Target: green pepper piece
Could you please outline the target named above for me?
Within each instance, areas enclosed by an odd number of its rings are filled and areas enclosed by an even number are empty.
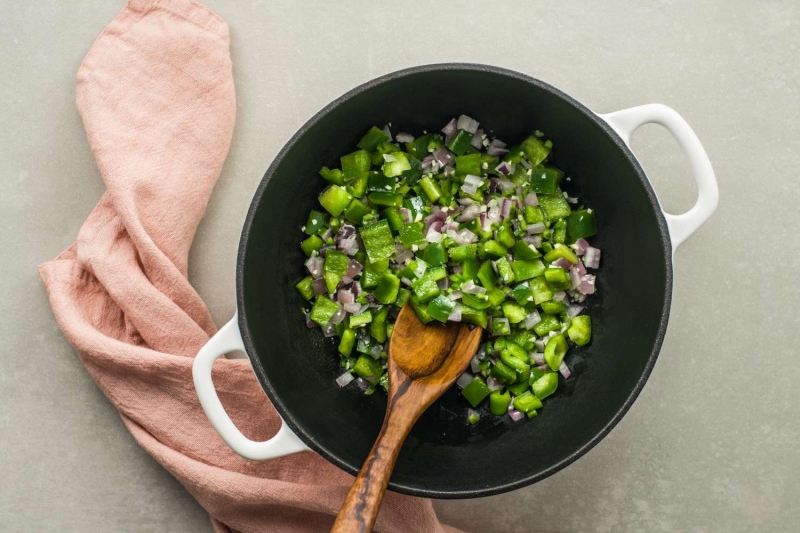
[[[432,138],[432,134],[425,134],[406,144],[406,151],[418,159],[421,160],[428,155],[428,147],[429,143]]]
[[[312,255],[312,252],[320,250],[324,245],[324,243],[320,237],[316,235],[312,235],[300,243],[301,248],[308,258]]]
[[[368,190],[372,192],[388,192],[390,193],[395,192],[397,182],[396,178],[387,176],[380,172],[368,172]]]
[[[352,197],[346,190],[346,189],[337,185],[331,185],[321,193],[318,199],[321,205],[333,216],[337,216],[343,212],[347,207],[352,199]]]
[[[459,130],[447,146],[448,148],[458,156],[462,156],[471,145],[473,134],[463,130]]]
[[[553,262],[560,258],[566,259],[573,264],[577,264],[578,258],[576,254],[567,246],[563,244],[556,244],[551,251],[546,253],[544,259],[549,262]]]
[[[362,354],[358,358],[353,368],[353,372],[363,379],[373,382],[377,380],[381,376],[383,369],[379,361],[375,360],[371,356]]]
[[[529,181],[529,177],[526,169],[521,165],[517,165],[513,173],[509,176],[506,177],[518,187],[521,187],[526,185]]]
[[[407,302],[411,294],[410,290],[401,287],[398,292],[397,298],[394,304],[401,309],[406,302]]]
[[[480,377],[476,377],[462,390],[462,394],[473,407],[477,407],[490,393],[490,389]]]
[[[448,250],[451,262],[461,263],[468,259],[475,259],[477,252],[477,244],[468,244],[453,247]]]
[[[447,275],[447,270],[444,266],[440,265],[438,266],[429,268],[426,273],[431,276],[434,281],[438,281],[444,279]]]
[[[532,292],[530,286],[528,282],[525,282],[518,285],[513,289],[512,293],[516,301],[521,305],[525,304],[532,299]]]
[[[506,387],[508,391],[514,395],[515,397],[520,395],[526,392],[530,386],[529,381],[523,381],[510,385]]]
[[[381,259],[374,261],[367,260],[364,266],[364,270],[362,274],[361,283],[362,287],[368,289],[377,287],[385,273],[388,271],[388,267],[389,259]]]
[[[349,205],[344,214],[344,216],[347,220],[356,224],[362,223],[364,217],[372,211],[368,205],[359,200],[354,198]]]
[[[497,361],[492,367],[490,372],[492,376],[493,376],[502,382],[506,384],[511,384],[517,381],[517,375],[516,371],[512,368],[508,366],[502,361]]]
[[[399,231],[399,236],[400,240],[405,247],[410,248],[414,245],[420,245],[426,242],[425,238],[419,226],[420,223],[412,223],[410,224],[404,224]]]
[[[387,142],[381,142],[375,149],[371,154],[371,161],[372,165],[377,166],[381,166],[385,160],[383,155],[393,153],[401,151],[397,146],[391,143]]]
[[[506,248],[509,248],[515,245],[515,239],[513,234],[513,230],[508,225],[503,225],[498,228],[497,233],[497,241]]]
[[[417,315],[421,322],[426,324],[432,321],[433,319],[427,312],[427,306],[422,303],[419,297],[415,294],[411,294],[408,300],[408,302]]]
[[[527,317],[528,313],[525,308],[518,304],[510,301],[502,302],[502,308],[503,316],[512,324],[519,323]]]
[[[368,198],[371,203],[375,205],[394,207],[402,207],[403,196],[398,193],[376,191],[369,194]]]
[[[320,211],[312,210],[311,209],[304,231],[308,235],[314,235],[322,232],[327,225],[330,218],[328,214]]]
[[[539,206],[525,206],[524,211],[524,216],[526,224],[545,223],[545,218],[544,214],[542,210]]]
[[[559,290],[568,290],[571,286],[571,282],[568,274],[562,268],[556,267],[551,267],[546,269],[545,274],[545,278],[552,289]]]
[[[386,325],[386,321],[389,311],[389,307],[381,307],[374,315],[369,327],[370,332],[370,336],[380,343],[386,342],[387,338]]]
[[[556,391],[558,384],[558,374],[553,372],[548,372],[538,379],[532,384],[532,389],[535,396],[541,400],[545,399]]]
[[[389,140],[389,138],[382,129],[381,129],[373,125],[360,140],[357,146],[361,149],[372,152],[380,144]]]
[[[386,305],[396,302],[397,297],[400,286],[400,279],[388,271],[383,277],[374,292],[376,299],[382,304]]]
[[[509,343],[513,343],[520,347],[525,352],[525,356],[519,356],[523,358],[527,356],[527,352],[533,350],[536,337],[533,332],[523,329],[519,329],[508,337]]]
[[[485,310],[476,309],[468,305],[462,304],[462,322],[479,326],[485,329],[488,324],[488,318]]]
[[[541,400],[537,397],[529,392],[525,392],[515,397],[514,402],[514,408],[520,411],[527,413],[534,411],[543,407]]]
[[[480,415],[476,412],[472,410],[468,410],[467,420],[470,425],[474,425],[478,423],[480,419]]]
[[[492,319],[491,329],[493,336],[501,336],[510,334],[510,326],[508,320],[495,315]]]
[[[545,273],[546,268],[540,259],[533,259],[529,260],[516,260],[512,262],[511,267],[513,271],[515,279],[518,281],[522,281],[541,276]]]
[[[450,314],[455,308],[456,302],[441,294],[429,302],[427,309],[427,313],[433,318],[441,322],[446,322]]]
[[[362,198],[365,194],[367,189],[368,183],[368,174],[366,173],[350,181],[347,186],[346,189],[350,194],[357,198]]]
[[[567,224],[564,218],[555,224],[552,229],[553,237],[553,241],[556,243],[564,244],[566,240],[566,230]]]
[[[568,344],[563,334],[559,334],[550,338],[545,347],[544,354],[545,360],[552,371],[557,371],[558,370],[568,349]]]
[[[542,246],[542,251],[545,253],[550,253],[548,252],[552,251],[553,247],[549,242],[543,242],[541,248]]]
[[[497,390],[490,393],[489,398],[489,408],[492,415],[499,416],[507,413],[511,400],[510,392],[506,391],[502,393],[498,390]]]
[[[359,230],[360,235],[370,261],[375,261],[391,257],[395,252],[395,245],[391,230],[386,220],[380,220],[364,226]]]
[[[315,301],[310,313],[309,318],[324,328],[333,316],[339,310],[339,306],[324,295],[319,295]]]
[[[466,258],[462,263],[462,274],[461,274],[465,281],[470,280],[474,280],[476,276],[478,271],[478,267],[476,259]],[[447,260],[445,257],[445,261]]]
[[[439,295],[441,291],[440,290],[435,279],[427,272],[412,282],[412,288],[416,296],[419,298],[420,302],[425,302]]]
[[[533,299],[536,304],[540,304],[545,301],[551,300],[553,297],[553,292],[551,288],[544,277],[540,277],[534,278],[529,282],[531,287]]]
[[[344,254],[335,250],[328,250],[324,264],[324,276],[328,292],[333,294],[342,278],[348,270],[349,258]]]
[[[470,293],[463,293],[461,298],[463,303],[473,308],[478,309],[485,309],[491,306],[487,296],[482,298],[478,295],[468,294]]]
[[[530,370],[530,366],[527,362],[512,355],[508,348],[501,350],[500,356],[502,363],[517,372],[517,380],[527,382]]]
[[[548,140],[543,142],[541,139],[535,136],[530,136],[521,143],[521,149],[532,166],[536,166],[546,159],[549,154],[552,147],[552,142]]]
[[[369,324],[372,320],[372,314],[370,310],[366,310],[358,315],[351,315],[349,321],[349,326],[352,328],[357,328]]]
[[[388,207],[381,211],[381,216],[386,219],[392,231],[397,231],[401,228],[405,221],[403,217],[399,213],[398,209],[393,207]]]
[[[345,328],[342,333],[340,343],[338,349],[341,354],[345,356],[350,356],[354,347],[356,338],[356,331],[350,328]]]
[[[330,169],[326,166],[319,171],[319,173],[325,180],[337,185],[342,186],[344,185],[344,177],[343,172],[339,169]]]
[[[517,145],[510,148],[503,161],[511,162],[516,164],[520,163],[521,158],[523,153],[521,145]]]
[[[441,265],[447,261],[447,255],[445,250],[441,243],[431,243],[423,250],[423,259],[429,266],[437,266]]]
[[[300,293],[305,300],[310,301],[314,298],[315,294],[312,286],[313,278],[309,275],[304,278],[295,285],[296,288]]]
[[[487,289],[494,288],[498,281],[498,277],[491,264],[491,261],[487,260],[482,263],[479,268],[477,274],[477,278],[482,286]]]
[[[559,189],[558,185],[564,173],[559,170],[547,168],[535,168],[531,170],[530,183],[531,190],[536,193],[547,194],[559,194]]]
[[[505,257],[508,252],[505,246],[494,240],[491,240],[484,243],[484,249],[487,255],[497,258]]]
[[[340,160],[342,171],[344,175],[344,179],[348,181],[361,176],[365,176],[369,171],[371,164],[370,154],[365,150],[359,150],[341,157]]]
[[[460,176],[464,176],[469,174],[481,177],[482,172],[481,161],[481,153],[457,156],[455,159],[455,166],[456,174]]]
[[[542,337],[551,331],[561,330],[561,324],[557,317],[552,315],[543,315],[541,321],[534,327],[534,331],[538,336]]]
[[[544,371],[540,370],[536,367],[532,367],[531,370],[531,375],[529,379],[529,384],[531,385],[537,380],[546,374],[545,373]]]
[[[388,177],[396,177],[411,169],[411,164],[407,155],[402,152],[394,152],[383,157],[385,161],[381,168],[383,173]]]
[[[565,303],[560,301],[551,300],[549,301],[545,301],[540,304],[543,312],[552,315],[556,315],[564,312],[567,307]]]
[[[566,220],[567,226],[567,232],[572,240],[594,236],[597,232],[596,222],[594,212],[591,208],[585,210],[577,210],[569,215]]]
[[[419,182],[422,189],[426,196],[430,202],[434,202],[442,196],[442,192],[440,188],[431,178],[432,177],[426,175]]]
[[[572,318],[570,326],[567,331],[569,338],[579,346],[585,346],[591,339],[591,318],[587,315],[580,315]]]
[[[487,290],[487,294],[490,304],[495,307],[499,305],[507,296],[503,289],[497,288],[491,288]]]
[[[418,261],[412,260],[403,268],[395,274],[400,278],[405,278],[409,280],[412,280],[417,277],[416,270],[418,267]]]
[[[542,194],[538,196],[539,206],[544,213],[548,220],[553,221],[566,217],[572,212],[569,204],[561,194],[549,195]]]
[[[514,282],[516,278],[512,267],[504,256],[495,262],[498,274],[505,285],[508,285]]]

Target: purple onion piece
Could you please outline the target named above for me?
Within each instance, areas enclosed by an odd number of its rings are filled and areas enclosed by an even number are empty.
[[[566,363],[562,361],[559,367],[559,372],[563,375],[565,379],[567,379],[571,376],[571,372],[569,368],[566,364]]]
[[[525,418],[525,414],[520,411],[513,409],[509,411],[508,410],[508,415],[513,421],[517,422]]]
[[[577,290],[582,294],[589,295],[595,293],[596,286],[595,285],[596,279],[595,275],[587,274],[583,276],[582,275],[580,284]]]
[[[589,247],[589,243],[584,238],[580,238],[571,246],[575,251],[576,255],[580,256],[584,254]]]
[[[463,389],[469,385],[473,381],[474,377],[470,374],[468,372],[464,372],[456,381],[457,386],[461,389]]]
[[[336,378],[336,383],[340,388],[344,387],[354,380],[355,376],[348,371]]]
[[[601,253],[600,249],[589,246],[586,249],[583,258],[584,267],[596,269],[599,268]]]
[[[572,267],[572,263],[568,260],[562,257],[560,258],[559,258],[555,261],[550,264],[552,265],[563,269],[566,271],[570,270]]]
[[[466,115],[461,115],[458,119],[456,126],[457,130],[464,130],[470,133],[474,134],[477,130],[479,126],[479,122],[470,117]]]
[[[471,146],[480,151],[483,147],[483,138],[482,138],[484,131],[481,129],[477,129],[474,133],[471,142]]]
[[[537,195],[533,192],[527,194],[524,198],[524,205],[529,206],[538,206],[539,204]]]
[[[395,136],[395,140],[399,143],[408,143],[413,142],[414,138],[414,136],[410,134],[404,132],[400,132]]]
[[[318,257],[311,257],[305,261],[305,265],[310,275],[315,279],[321,279],[323,275],[324,260],[317,256]]]
[[[314,292],[315,296],[317,296],[321,294],[325,294],[327,291],[327,287],[324,278],[320,277],[312,281],[312,288]]]

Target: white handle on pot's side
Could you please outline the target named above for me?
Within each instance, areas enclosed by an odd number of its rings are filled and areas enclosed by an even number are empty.
[[[687,155],[698,189],[698,196],[696,204],[684,214],[674,215],[664,212],[668,226],[673,247],[673,251],[709,219],[718,205],[719,193],[716,178],[710,161],[707,154],[695,133],[683,117],[670,107],[660,104],[649,104],[600,115],[617,133],[629,147],[632,133],[644,124],[655,123],[662,125],[670,132]]]
[[[219,330],[198,352],[193,365],[193,381],[202,407],[213,426],[222,438],[234,452],[248,459],[263,460],[275,458],[310,449],[292,432],[282,419],[280,428],[275,436],[264,442],[253,441],[244,436],[230,419],[218,397],[212,379],[212,367],[217,359],[228,352],[245,349],[238,326],[238,319],[235,314],[232,319]]]

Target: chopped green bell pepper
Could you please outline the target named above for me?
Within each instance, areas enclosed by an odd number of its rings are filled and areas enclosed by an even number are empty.
[[[306,256],[310,257],[314,251],[319,251],[324,245],[324,243],[320,237],[316,235],[312,235],[300,243],[301,248],[306,255]]]
[[[343,172],[339,169],[330,169],[326,166],[319,171],[319,174],[327,181],[335,185],[343,186],[345,182]]]
[[[383,371],[381,364],[370,356],[362,354],[358,358],[353,368],[353,372],[363,379],[375,383]]]
[[[550,338],[545,347],[544,354],[545,360],[552,371],[557,371],[558,370],[568,350],[568,344],[563,334],[559,334]]]
[[[543,315],[540,322],[534,326],[534,331],[538,336],[542,337],[551,331],[561,330],[561,324],[557,317],[550,315]]]
[[[369,326],[370,336],[380,343],[385,343],[388,337],[386,325],[386,321],[389,311],[389,307],[381,307],[373,316],[372,321]]]
[[[462,391],[462,395],[465,397],[472,407],[477,407],[490,393],[490,389],[481,377],[475,377]]]
[[[395,252],[395,245],[391,230],[386,220],[380,220],[363,226],[359,231],[363,243],[368,257],[370,261],[375,261],[391,257]]]
[[[296,288],[301,295],[305,300],[310,301],[314,298],[314,291],[312,286],[313,278],[309,275],[304,278],[295,285]]]
[[[459,130],[447,146],[447,148],[458,156],[462,156],[467,150],[470,147],[473,134],[463,130]]]
[[[580,315],[572,318],[570,325],[567,331],[567,334],[572,341],[579,346],[583,346],[589,343],[591,339],[591,318],[587,315]]]
[[[545,301],[551,300],[553,297],[553,291],[543,276],[534,278],[529,282],[530,284],[533,299],[536,304],[540,304]]]
[[[425,302],[439,295],[441,292],[435,279],[427,272],[412,282],[412,288],[415,294],[419,299],[420,302]]]
[[[346,190],[346,189],[337,185],[331,185],[321,193],[318,199],[321,205],[333,216],[337,216],[343,212],[348,206],[353,197]]]
[[[535,168],[531,170],[530,183],[530,188],[534,193],[551,194],[559,194],[559,182],[564,173],[556,169],[542,168]]]
[[[539,206],[549,221],[554,221],[568,216],[571,212],[569,204],[561,194],[548,195],[542,194],[538,196]]]
[[[338,304],[332,301],[325,295],[319,295],[316,299],[309,316],[310,319],[323,327],[325,327],[333,316],[339,309]]]
[[[541,139],[535,136],[530,136],[521,143],[521,149],[532,166],[536,166],[543,162],[549,154],[552,147],[552,142],[548,140],[543,142]]]
[[[340,342],[338,350],[342,355],[346,356],[350,356],[354,347],[356,338],[356,331],[350,328],[345,328],[342,333]]]
[[[473,308],[467,305],[462,305],[462,322],[479,326],[485,329],[488,324],[488,318],[485,310],[481,310]]]
[[[541,276],[545,273],[546,268],[540,259],[533,259],[529,260],[516,260],[512,262],[511,267],[513,271],[515,279],[518,281],[522,281]]]
[[[487,289],[495,287],[499,279],[492,266],[491,261],[487,260],[482,263],[479,268],[477,274],[477,278],[482,286]]]
[[[528,313],[525,308],[518,304],[510,301],[506,301],[501,304],[502,306],[503,316],[512,324],[519,323],[527,317]]]
[[[449,316],[456,306],[456,302],[441,294],[429,302],[427,309],[428,315],[441,322],[446,322]]]
[[[572,240],[594,236],[597,232],[596,222],[594,212],[591,208],[585,210],[578,210],[573,212],[566,218],[567,228],[567,232]]]
[[[382,304],[387,305],[395,302],[400,288],[400,279],[388,271],[380,281],[374,292],[376,299]]]
[[[380,144],[389,140],[389,138],[382,129],[381,129],[373,125],[360,140],[357,146],[362,149],[371,152]]]
[[[499,389],[490,393],[489,398],[489,408],[492,415],[499,416],[507,413],[511,401],[511,397],[509,391],[501,392]]]
[[[514,408],[527,414],[531,411],[534,411],[543,407],[541,400],[533,394],[529,392],[525,392],[515,397],[514,402]]]
[[[362,287],[368,289],[377,287],[384,275],[388,271],[389,259],[379,259],[375,261],[366,260],[362,274],[361,283]]]
[[[495,262],[495,267],[496,265],[498,275],[505,285],[509,285],[516,280],[513,269],[505,257],[502,257]]]
[[[558,384],[558,373],[551,372],[546,373],[532,384],[532,389],[535,396],[541,400],[542,400],[551,395],[556,391]]]

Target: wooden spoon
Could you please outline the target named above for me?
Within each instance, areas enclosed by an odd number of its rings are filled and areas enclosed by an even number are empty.
[[[377,439],[348,494],[332,528],[331,533],[368,533],[372,529],[400,449],[410,430],[421,414],[440,396],[445,392],[464,371],[477,350],[483,329],[478,326],[471,330],[467,325],[452,322],[423,324],[407,303],[401,310],[394,327],[390,344],[388,360],[389,386],[386,415]]]

